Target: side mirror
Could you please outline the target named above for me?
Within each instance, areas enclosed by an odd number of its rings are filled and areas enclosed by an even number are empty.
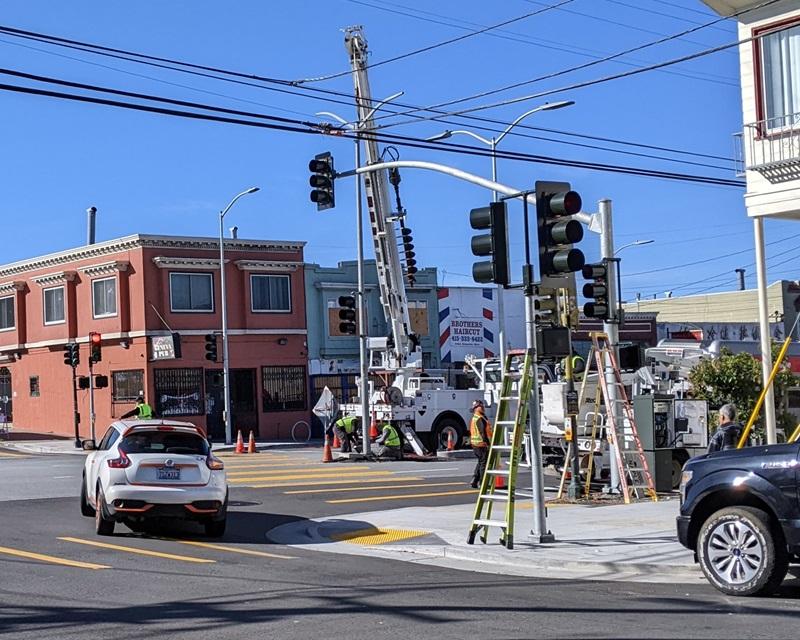
[[[82,449],[86,451],[89,451],[96,450],[96,445],[95,441],[91,439],[87,439],[82,441]]]

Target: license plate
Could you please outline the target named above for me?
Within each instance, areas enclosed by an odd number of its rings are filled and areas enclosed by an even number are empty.
[[[157,479],[162,480],[180,480],[180,469],[172,468],[159,468],[157,471]]]

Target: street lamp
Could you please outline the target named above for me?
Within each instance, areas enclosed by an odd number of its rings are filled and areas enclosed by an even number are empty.
[[[505,128],[498,136],[488,139],[471,131],[465,130],[447,130],[425,139],[430,142],[434,142],[446,139],[458,134],[470,136],[491,148],[492,168],[492,181],[497,183],[497,157],[496,152],[497,146],[513,128],[526,118],[538,112],[554,110],[570,106],[576,103],[571,100],[566,100],[540,105],[520,115]],[[502,285],[497,285],[498,321],[498,327],[500,352],[499,354],[501,362],[505,362],[506,345],[504,307],[504,290]],[[493,191],[493,201],[498,201],[497,191]]]
[[[656,241],[652,239],[648,239],[646,240],[637,240],[619,247],[614,251],[613,255],[616,256],[623,250],[629,247],[636,246],[641,246],[653,243]],[[622,294],[621,277],[621,268],[619,262],[617,265],[618,295],[618,299],[621,304],[624,299]]]
[[[228,339],[227,314],[226,283],[225,273],[223,223],[225,216],[238,199],[246,195],[259,191],[259,187],[252,187],[235,196],[219,215],[219,247],[220,287],[222,314],[223,378],[224,400],[225,441],[227,445],[232,444],[232,424],[230,406],[230,385]]]

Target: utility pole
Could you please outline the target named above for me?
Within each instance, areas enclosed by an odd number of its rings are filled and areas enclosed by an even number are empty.
[[[94,385],[93,364],[93,360],[90,354],[88,368],[89,366],[89,406],[90,418],[91,440],[96,442],[95,425],[95,418],[96,420],[94,405]]]

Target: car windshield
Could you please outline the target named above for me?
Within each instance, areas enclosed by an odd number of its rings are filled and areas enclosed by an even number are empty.
[[[126,436],[120,445],[120,449],[129,454],[149,453],[183,454],[208,456],[209,446],[207,441],[199,435],[188,433],[168,431],[157,431],[136,431]]]

